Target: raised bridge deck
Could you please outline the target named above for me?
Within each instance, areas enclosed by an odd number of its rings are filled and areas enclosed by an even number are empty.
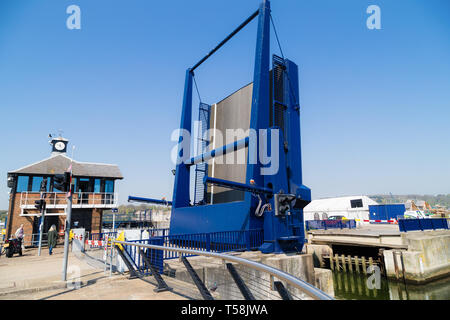
[[[312,230],[308,231],[308,242],[312,244],[319,244],[360,246],[364,246],[399,249],[407,249],[408,246],[404,242],[398,227],[398,225],[393,225],[383,224],[377,225],[373,224],[371,225],[364,225],[354,229],[339,229],[317,230]]]

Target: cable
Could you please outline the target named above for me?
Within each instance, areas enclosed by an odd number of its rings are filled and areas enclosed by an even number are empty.
[[[200,103],[202,102],[202,101],[198,88],[195,77],[195,74],[193,77],[194,83],[198,96]]]
[[[245,278],[248,279],[247,283],[246,283],[248,287],[251,287],[252,291],[257,293],[260,295],[267,296],[272,299],[277,300],[281,299],[280,298],[278,295],[273,292],[269,286],[262,287],[260,283],[257,283],[253,284],[251,279]],[[268,288],[267,290],[263,288]]]
[[[253,286],[252,281],[256,283],[257,287],[254,287],[254,289],[257,289],[260,293],[259,289],[260,289],[271,296],[275,297],[279,299],[279,296],[278,296],[272,292],[265,290],[260,286],[264,285],[262,284],[258,281],[258,282],[253,279],[263,280],[269,283],[269,285],[265,285],[265,287],[270,288],[271,288],[270,283],[272,283],[268,280],[261,277],[258,277],[246,271],[239,268],[239,273],[241,276],[241,277],[245,278],[249,281],[251,281],[248,284]],[[273,291],[270,289],[269,289],[269,290]]]
[[[241,269],[239,269],[240,274],[241,272],[249,275],[253,277],[254,278],[262,280],[266,282],[270,283],[270,281],[262,277],[257,277],[246,271]],[[291,292],[290,292],[292,296],[293,297],[299,300],[303,300],[304,299],[296,295]],[[262,290],[264,291],[268,293],[266,290]],[[267,287],[271,287],[271,285],[270,285]],[[247,275],[246,278],[248,279]],[[261,285],[260,283],[257,284]]]
[[[285,60],[285,59],[281,46],[277,32],[275,26],[273,19],[271,14],[270,13],[270,18],[274,31],[276,38],[283,60]]]
[[[276,29],[273,19],[272,15],[270,13],[270,18],[274,31],[278,45],[280,52],[282,56],[283,61],[285,61],[284,53],[283,53],[281,45],[279,39]],[[296,106],[299,106],[299,102],[297,102],[297,98],[293,92],[292,91],[292,86],[289,74],[287,74],[287,76],[289,83],[290,92],[294,100]]]

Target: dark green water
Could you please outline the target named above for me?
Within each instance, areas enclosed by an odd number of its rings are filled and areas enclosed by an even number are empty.
[[[338,272],[334,271],[333,275],[335,298],[347,300],[450,300],[450,277],[428,283],[421,285],[403,284],[405,283],[389,280],[381,276],[379,289],[369,289],[370,279],[368,283],[368,276],[360,274],[347,272]]]

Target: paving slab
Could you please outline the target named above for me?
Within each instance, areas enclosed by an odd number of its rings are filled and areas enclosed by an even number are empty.
[[[196,289],[170,280],[174,290],[158,293],[154,292],[156,282],[146,279],[137,279],[129,280],[127,275],[115,274],[109,278],[109,272],[104,272],[103,264],[94,258],[81,254],[76,255],[71,252],[69,256],[68,282],[62,282],[63,248],[56,247],[52,256],[48,255],[48,250],[42,250],[41,256],[37,256],[37,249],[26,249],[23,256],[16,255],[11,258],[0,257],[0,300],[16,299],[73,300],[91,300],[128,299],[175,300],[182,299],[197,298]]]

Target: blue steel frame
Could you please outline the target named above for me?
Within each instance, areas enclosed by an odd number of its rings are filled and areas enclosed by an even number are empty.
[[[190,202],[190,168],[191,164],[190,147],[190,141],[181,143],[183,138],[180,132],[178,155],[173,193],[172,210],[170,228],[170,234],[182,234],[259,229],[264,228],[264,243],[260,249],[264,252],[281,252],[285,250],[284,246],[288,244],[290,249],[301,251],[304,241],[303,215],[302,208],[292,209],[289,215],[279,217],[275,215],[274,211],[266,211],[263,217],[259,217],[254,214],[255,210],[258,205],[258,199],[252,192],[245,192],[244,201],[196,206],[192,206]],[[284,78],[284,96],[286,107],[285,118],[286,138],[280,133],[279,153],[280,157],[278,174],[269,176],[261,175],[261,170],[264,166],[258,161],[255,165],[247,161],[246,180],[246,185],[250,185],[250,180],[254,181],[253,185],[262,188],[270,188],[276,193],[280,192],[293,194],[307,203],[311,200],[310,189],[302,185],[300,130],[300,115],[298,87],[298,69],[296,64],[288,60],[284,60],[285,65]],[[252,102],[250,121],[250,128],[256,131],[269,128],[270,86],[270,0],[263,0],[258,13],[258,26],[254,68]],[[192,123],[192,111],[193,69],[198,67],[199,63],[193,68],[187,69],[185,77],[185,85],[180,126],[181,130],[191,131]],[[264,197],[274,209],[274,197]],[[239,30],[255,17],[255,13],[236,30]],[[287,151],[284,144],[285,139],[288,143]],[[201,61],[202,62],[217,49],[217,48]],[[269,140],[271,133],[268,129]]]

